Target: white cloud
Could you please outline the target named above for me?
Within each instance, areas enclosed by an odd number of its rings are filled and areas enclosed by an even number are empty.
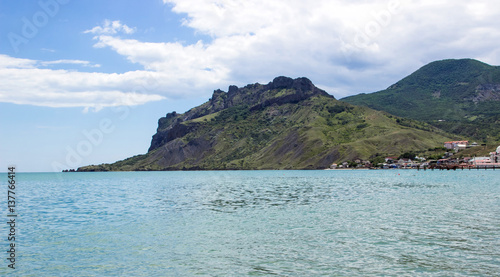
[[[103,26],[97,26],[89,30],[84,31],[84,33],[90,33],[100,35],[109,35],[116,34],[120,32],[122,32],[126,34],[131,34],[135,32],[135,28],[131,28],[124,24],[123,24],[118,20],[115,21],[105,20]]]
[[[63,59],[65,60],[46,61],[42,61],[38,63],[43,66],[47,66],[61,64],[70,64],[81,65],[85,67],[92,67],[97,68],[101,66],[98,64],[92,64],[92,63],[88,61],[78,60],[71,60]]]
[[[6,55],[1,55],[0,53],[0,64],[1,68],[5,70],[8,69],[31,69],[36,67],[37,61],[33,60],[16,58],[13,58]]]
[[[38,61],[14,58],[4,55],[0,55],[0,101],[12,103],[54,107],[90,107],[96,109],[109,106],[140,105],[152,101],[161,100],[165,98],[155,93],[156,86],[154,80],[161,77],[145,71],[137,71],[120,74],[94,73],[60,70],[43,69],[36,67]]]
[[[278,75],[287,75],[293,77],[305,76],[322,85],[339,98],[354,93],[375,91],[384,88],[427,63],[439,59],[472,57],[493,64],[500,63],[496,45],[500,38],[500,31],[496,28],[499,11],[489,8],[494,2],[487,0],[473,2],[461,0],[452,2],[445,0],[398,0],[376,1],[318,0],[311,3],[300,0],[274,1],[213,0],[163,0],[171,5],[173,11],[185,15],[183,24],[198,32],[210,35],[213,40],[187,45],[176,43],[148,43],[135,40],[127,40],[111,35],[98,36],[96,47],[109,47],[132,62],[143,65],[146,69],[176,75],[172,80],[198,88],[211,88],[215,85],[223,86],[234,83],[240,85],[257,81],[266,82]]]
[[[57,50],[46,48],[41,48],[40,50],[44,52],[55,53],[56,51]]]
[[[51,106],[73,106],[96,107],[144,103],[161,99],[199,95],[209,96],[212,90],[234,84],[241,86],[255,82],[265,83],[277,76],[306,77],[338,98],[361,92],[371,92],[385,88],[427,63],[435,60],[449,58],[475,58],[491,64],[500,64],[500,51],[497,46],[500,39],[500,30],[497,23],[500,12],[493,0],[480,0],[473,2],[462,0],[397,0],[377,1],[317,0],[313,2],[300,0],[251,1],[235,0],[163,0],[175,12],[186,16],[182,24],[192,29],[194,33],[202,33],[210,36],[211,40],[188,44],[176,42],[146,42],[131,38],[121,38],[119,34],[132,34],[136,30],[118,21],[106,20],[103,25],[84,31],[95,35],[95,47],[111,49],[131,62],[142,66],[143,70],[114,74],[53,70],[39,66],[65,63],[92,66],[99,65],[79,60],[64,60],[44,62],[0,56],[0,78],[7,81],[0,84],[0,101]]]

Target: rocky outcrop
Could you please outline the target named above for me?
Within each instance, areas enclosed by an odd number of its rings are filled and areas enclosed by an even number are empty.
[[[262,102],[255,105],[251,106],[250,111],[258,110],[259,109],[263,109],[269,106],[276,105],[282,105],[288,103],[298,103],[311,97],[313,95],[309,94],[299,93],[294,93],[292,94],[273,98],[262,101]]]
[[[293,89],[300,93],[305,93],[312,92],[315,94],[321,94],[328,95],[323,91],[314,86],[312,82],[307,78],[302,77],[302,78],[293,79],[288,77],[281,76],[276,78],[271,82],[265,86],[265,89],[271,90],[274,89]]]
[[[475,94],[470,98],[466,99],[472,101],[475,103],[486,101],[500,101],[500,84],[482,84],[477,86],[475,90]]]
[[[188,125],[180,123],[175,123],[164,130],[159,131],[153,136],[151,144],[148,152],[153,150],[169,142],[179,138],[183,137],[192,131],[194,131],[197,125],[195,124],[190,124]]]
[[[158,151],[152,154],[150,159],[155,160],[157,165],[163,168],[168,168],[182,162],[187,160],[191,160],[193,164],[195,164],[202,159],[209,151],[213,147],[212,142],[203,138],[196,138],[186,143],[179,138],[177,138],[162,146],[162,151]]]
[[[293,91],[294,97],[290,97],[281,99],[276,103],[285,103],[286,99],[293,102],[303,100],[315,95],[321,95],[333,98],[333,96],[318,88],[307,78],[300,78],[294,79],[287,77],[281,76],[276,78],[265,86],[258,83],[248,85],[242,88],[232,85],[228,87],[228,93],[219,89],[214,91],[212,96],[208,102],[201,106],[187,112],[185,119],[188,120],[214,113],[227,108],[240,105],[256,106],[265,102],[268,103],[278,96],[281,91],[288,90]]]
[[[233,85],[229,86],[227,93],[219,89],[215,90],[208,102],[198,107],[191,109],[181,116],[175,112],[169,113],[164,117],[159,119],[158,124],[157,133],[153,135],[150,147],[148,151],[152,151],[162,146],[195,130],[197,125],[192,123],[186,124],[184,122],[218,112],[231,107],[242,105],[250,107],[250,111],[261,109],[273,105],[282,105],[288,103],[297,103],[317,95],[321,95],[333,98],[333,96],[318,88],[307,78],[300,78],[294,79],[287,77],[282,76],[274,78],[273,81],[265,85],[257,83],[240,88]]]

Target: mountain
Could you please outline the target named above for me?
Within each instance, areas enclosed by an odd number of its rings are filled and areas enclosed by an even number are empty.
[[[443,130],[473,139],[485,141],[500,141],[500,67],[490,65],[471,59],[460,59],[458,60],[445,60],[433,62],[424,66],[415,72],[385,90],[369,94],[363,94],[347,97],[340,100],[356,105],[362,105],[378,110],[385,111],[398,116],[424,121]]]
[[[240,88],[231,85],[227,92],[216,90],[209,101],[182,114],[172,112],[159,119],[157,131],[146,154],[133,157],[111,164],[95,165],[79,168],[80,171],[135,170],[166,170],[251,169],[320,169],[329,167],[330,163],[358,159],[367,159],[386,154],[398,155],[410,151],[439,147],[451,137],[436,128],[413,120],[396,117],[383,112],[342,102],[317,87],[307,78],[292,79],[287,77],[278,77],[266,85],[256,83]]]

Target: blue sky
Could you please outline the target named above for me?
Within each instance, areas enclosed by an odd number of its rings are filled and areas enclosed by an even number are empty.
[[[493,65],[500,65],[500,26],[498,22],[500,12],[495,1],[398,0],[370,1],[320,0],[313,1],[289,0],[264,1],[216,0],[87,1],[65,0],[19,1],[0,0],[0,128],[0,171],[5,171],[8,165],[16,165],[19,171],[56,171],[63,167],[71,168],[114,161],[146,152],[160,117],[171,111],[183,112],[206,101],[216,88],[226,90],[229,85],[243,86],[249,83],[267,83],[277,76],[308,77],[318,86],[338,98],[363,92],[367,93],[383,89],[431,61],[450,58],[474,58]]]

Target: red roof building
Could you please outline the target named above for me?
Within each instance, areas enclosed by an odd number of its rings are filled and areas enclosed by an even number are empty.
[[[470,141],[449,141],[444,143],[444,147],[448,149],[462,148],[466,148],[468,146],[469,142]]]

